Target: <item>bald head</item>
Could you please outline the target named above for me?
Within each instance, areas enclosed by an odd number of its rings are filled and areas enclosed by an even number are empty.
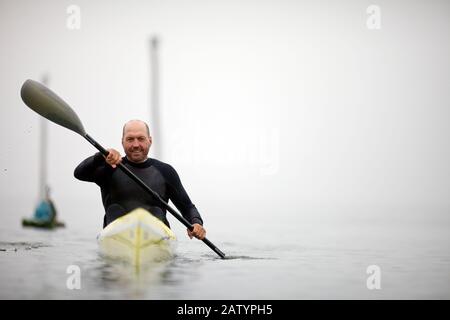
[[[147,123],[141,120],[130,120],[124,124],[123,129],[122,139],[124,138],[126,130],[130,127],[134,129],[136,128],[143,127],[144,127],[148,137],[150,137],[150,131],[148,126]]]

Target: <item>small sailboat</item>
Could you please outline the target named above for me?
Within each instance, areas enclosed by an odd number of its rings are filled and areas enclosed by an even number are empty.
[[[47,183],[47,146],[48,142],[47,133],[47,121],[41,117],[40,122],[40,166],[39,189],[39,195],[40,199],[38,205],[36,206],[34,214],[32,218],[22,218],[22,225],[28,227],[34,227],[50,229],[57,227],[64,227],[64,223],[57,220],[57,210],[50,196],[50,189]],[[44,75],[43,83],[48,83],[48,77]]]
[[[64,227],[65,225],[64,223],[57,220],[57,211],[53,201],[51,199],[49,194],[50,192],[47,186],[46,196],[40,201],[35,210],[34,214],[32,218],[22,218],[22,225],[26,227],[37,227],[41,228],[52,229],[58,227]]]

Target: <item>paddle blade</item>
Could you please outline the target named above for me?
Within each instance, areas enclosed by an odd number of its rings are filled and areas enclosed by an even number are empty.
[[[83,126],[79,118],[69,105],[53,92],[41,83],[30,79],[25,81],[21,89],[21,98],[27,106],[42,116],[51,121],[75,132],[83,136],[86,134]]]

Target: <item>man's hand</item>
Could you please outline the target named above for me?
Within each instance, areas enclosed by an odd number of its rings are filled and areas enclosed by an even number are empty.
[[[107,150],[109,153],[107,157],[105,159],[106,162],[114,168],[122,161],[122,158],[120,154],[117,150],[113,149],[107,149]]]
[[[187,230],[188,235],[191,239],[194,237],[201,240],[205,238],[206,232],[202,225],[196,223],[192,225],[194,227],[192,231],[188,229]]]

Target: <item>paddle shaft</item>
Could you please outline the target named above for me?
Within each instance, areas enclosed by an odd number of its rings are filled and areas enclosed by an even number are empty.
[[[154,191],[149,187],[138,177],[125,166],[121,162],[116,166],[119,168],[128,176],[133,180],[147,192],[153,196],[154,198],[158,199],[165,209],[171,213],[174,217],[186,226],[189,230],[193,230],[193,225],[188,221],[180,214],[170,206],[167,202],[162,199],[160,195]],[[106,157],[110,153],[105,149],[96,141],[89,135],[85,133],[84,138],[88,141]],[[211,242],[205,237],[202,241],[222,258],[225,258],[225,254],[219,249]]]

